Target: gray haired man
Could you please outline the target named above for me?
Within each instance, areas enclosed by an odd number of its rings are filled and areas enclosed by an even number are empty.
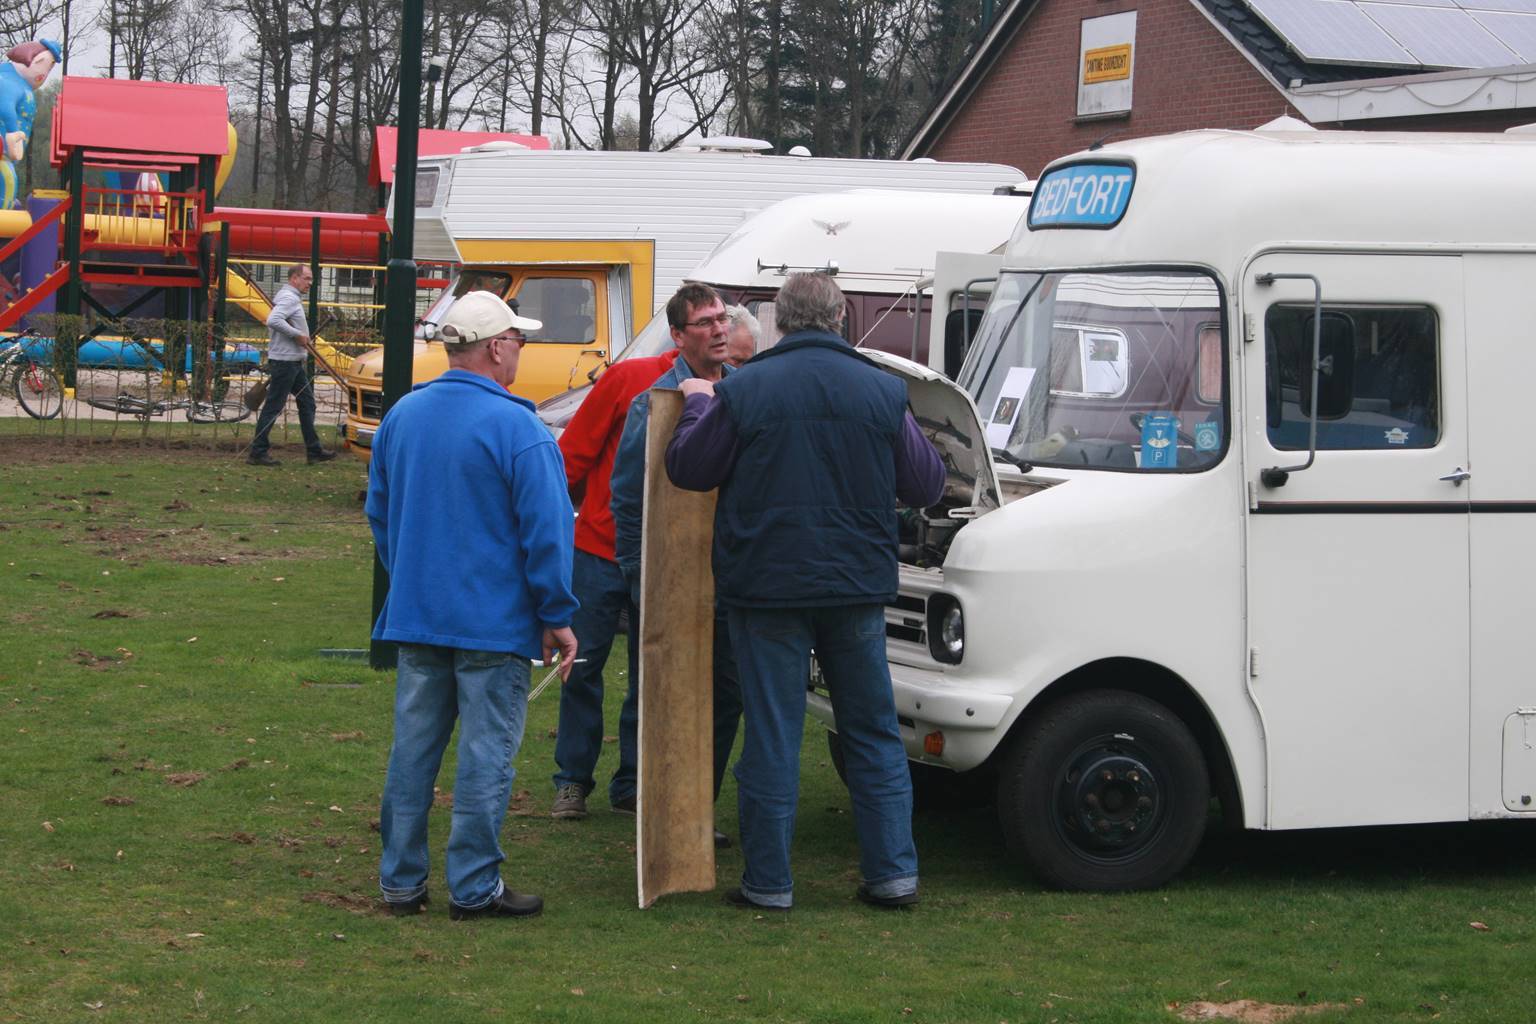
[[[329,461],[337,454],[323,447],[315,427],[316,406],[313,388],[306,366],[310,336],[302,299],[313,284],[313,273],[309,266],[295,265],[289,269],[286,284],[276,293],[266,324],[269,330],[268,367],[270,376],[266,397],[259,414],[247,461],[250,465],[274,467],[281,463],[270,455],[270,433],[290,394],[294,398],[307,453],[307,462],[311,464]]]

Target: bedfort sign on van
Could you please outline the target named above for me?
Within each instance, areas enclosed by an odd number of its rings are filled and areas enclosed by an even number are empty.
[[[1212,795],[1228,821],[1261,830],[1536,817],[1536,677],[1529,665],[1530,580],[1536,577],[1536,458],[1530,457],[1529,391],[1536,360],[1536,136],[1324,133],[1291,123],[1269,131],[1191,133],[1114,145],[1059,161],[1043,173],[955,385],[930,368],[871,352],[910,381],[910,402],[950,469],[943,501],[903,520],[901,594],[887,610],[887,642],[902,730],[915,773],[984,771],[994,780],[1007,845],[1043,882],[1098,891],[1155,886],[1179,872],[1200,843]],[[835,729],[826,692],[816,691],[811,713]],[[1131,177],[1103,187],[1107,167]]]

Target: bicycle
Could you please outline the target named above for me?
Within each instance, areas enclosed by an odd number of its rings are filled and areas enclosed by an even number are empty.
[[[234,422],[246,419],[252,412],[239,396],[231,393],[229,369],[215,373],[210,365],[197,387],[202,397],[174,393],[181,384],[172,381],[173,396],[156,399],[152,395],[151,385],[146,380],[146,394],[120,390],[107,398],[88,394],[83,400],[90,406],[119,415],[130,415],[144,422],[151,417],[184,410],[188,422],[201,423]],[[145,377],[164,372],[164,366],[157,351],[144,338],[132,337],[129,341],[145,355]]]
[[[0,379],[10,378],[12,388],[23,410],[34,419],[46,420],[58,417],[64,408],[64,383],[48,363],[51,359],[51,343],[35,338],[35,331],[27,329],[5,343],[0,341]]]

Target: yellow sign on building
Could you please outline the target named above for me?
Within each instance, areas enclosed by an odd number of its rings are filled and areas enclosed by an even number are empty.
[[[1132,46],[1127,44],[1116,45],[1089,49],[1084,52],[1083,83],[1088,84],[1126,80],[1131,77]]]

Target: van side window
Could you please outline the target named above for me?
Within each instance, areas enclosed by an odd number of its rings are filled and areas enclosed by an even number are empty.
[[[542,329],[529,333],[528,340],[532,342],[590,344],[596,340],[596,299],[594,282],[590,279],[566,277],[532,278],[525,279],[516,294],[519,314],[542,321]]]
[[[1314,336],[1314,312],[1309,304],[1270,306],[1265,317],[1267,426],[1270,443],[1280,450],[1306,450],[1308,442],[1308,424],[1315,396],[1318,408],[1317,446],[1319,450],[1378,450],[1433,447],[1439,439],[1437,318],[1428,307],[1325,307],[1321,329],[1321,365],[1316,396],[1311,395],[1311,358]]]

